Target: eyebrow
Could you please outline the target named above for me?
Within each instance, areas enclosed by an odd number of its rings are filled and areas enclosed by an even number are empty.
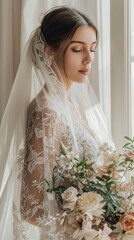
[[[85,42],[81,41],[74,41],[76,40],[72,41],[71,40],[70,44],[75,43],[85,44]],[[95,42],[91,43],[91,45],[94,44],[98,43],[96,42],[98,41],[93,41]]]

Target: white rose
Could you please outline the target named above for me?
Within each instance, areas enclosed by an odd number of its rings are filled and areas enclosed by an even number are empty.
[[[80,196],[78,197],[77,204],[77,209],[81,211],[81,212],[86,214],[91,218],[89,219],[93,219],[93,216],[99,216],[105,211],[102,209],[104,205],[105,205],[104,200],[101,195],[94,192],[87,192],[89,193],[84,193]]]
[[[72,187],[68,187],[70,188],[66,188],[68,189],[66,190],[61,194],[62,198],[65,202],[74,203],[76,203],[77,199],[78,192],[76,188]]]

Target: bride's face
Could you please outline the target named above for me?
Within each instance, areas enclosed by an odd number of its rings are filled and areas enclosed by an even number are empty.
[[[60,71],[66,87],[69,87],[73,82],[82,83],[87,80],[87,78],[91,70],[91,66],[94,59],[94,56],[97,42],[96,37],[96,33],[94,29],[88,26],[82,26],[77,29],[69,44],[66,51],[64,55],[63,61],[60,60],[60,56],[58,59],[58,55],[57,53],[56,61]]]

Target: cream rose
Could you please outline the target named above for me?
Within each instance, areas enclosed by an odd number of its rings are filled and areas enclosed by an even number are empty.
[[[83,193],[82,195],[78,197],[77,204],[77,209],[81,211],[81,212],[86,214],[91,218],[89,219],[93,219],[93,216],[99,216],[104,212],[103,207],[105,205],[104,200],[101,195],[94,192],[86,192],[88,193]]]
[[[68,189],[66,190],[61,194],[62,198],[65,202],[72,203],[76,203],[77,199],[78,192],[76,188],[72,187],[68,187],[70,188],[66,188]]]

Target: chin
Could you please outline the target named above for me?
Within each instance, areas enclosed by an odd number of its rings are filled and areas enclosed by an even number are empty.
[[[88,81],[88,75],[84,76],[75,78],[72,79],[71,82],[78,83],[84,83]]]
[[[87,81],[88,80],[88,76],[86,76],[82,78],[77,82],[82,83],[83,83]]]

